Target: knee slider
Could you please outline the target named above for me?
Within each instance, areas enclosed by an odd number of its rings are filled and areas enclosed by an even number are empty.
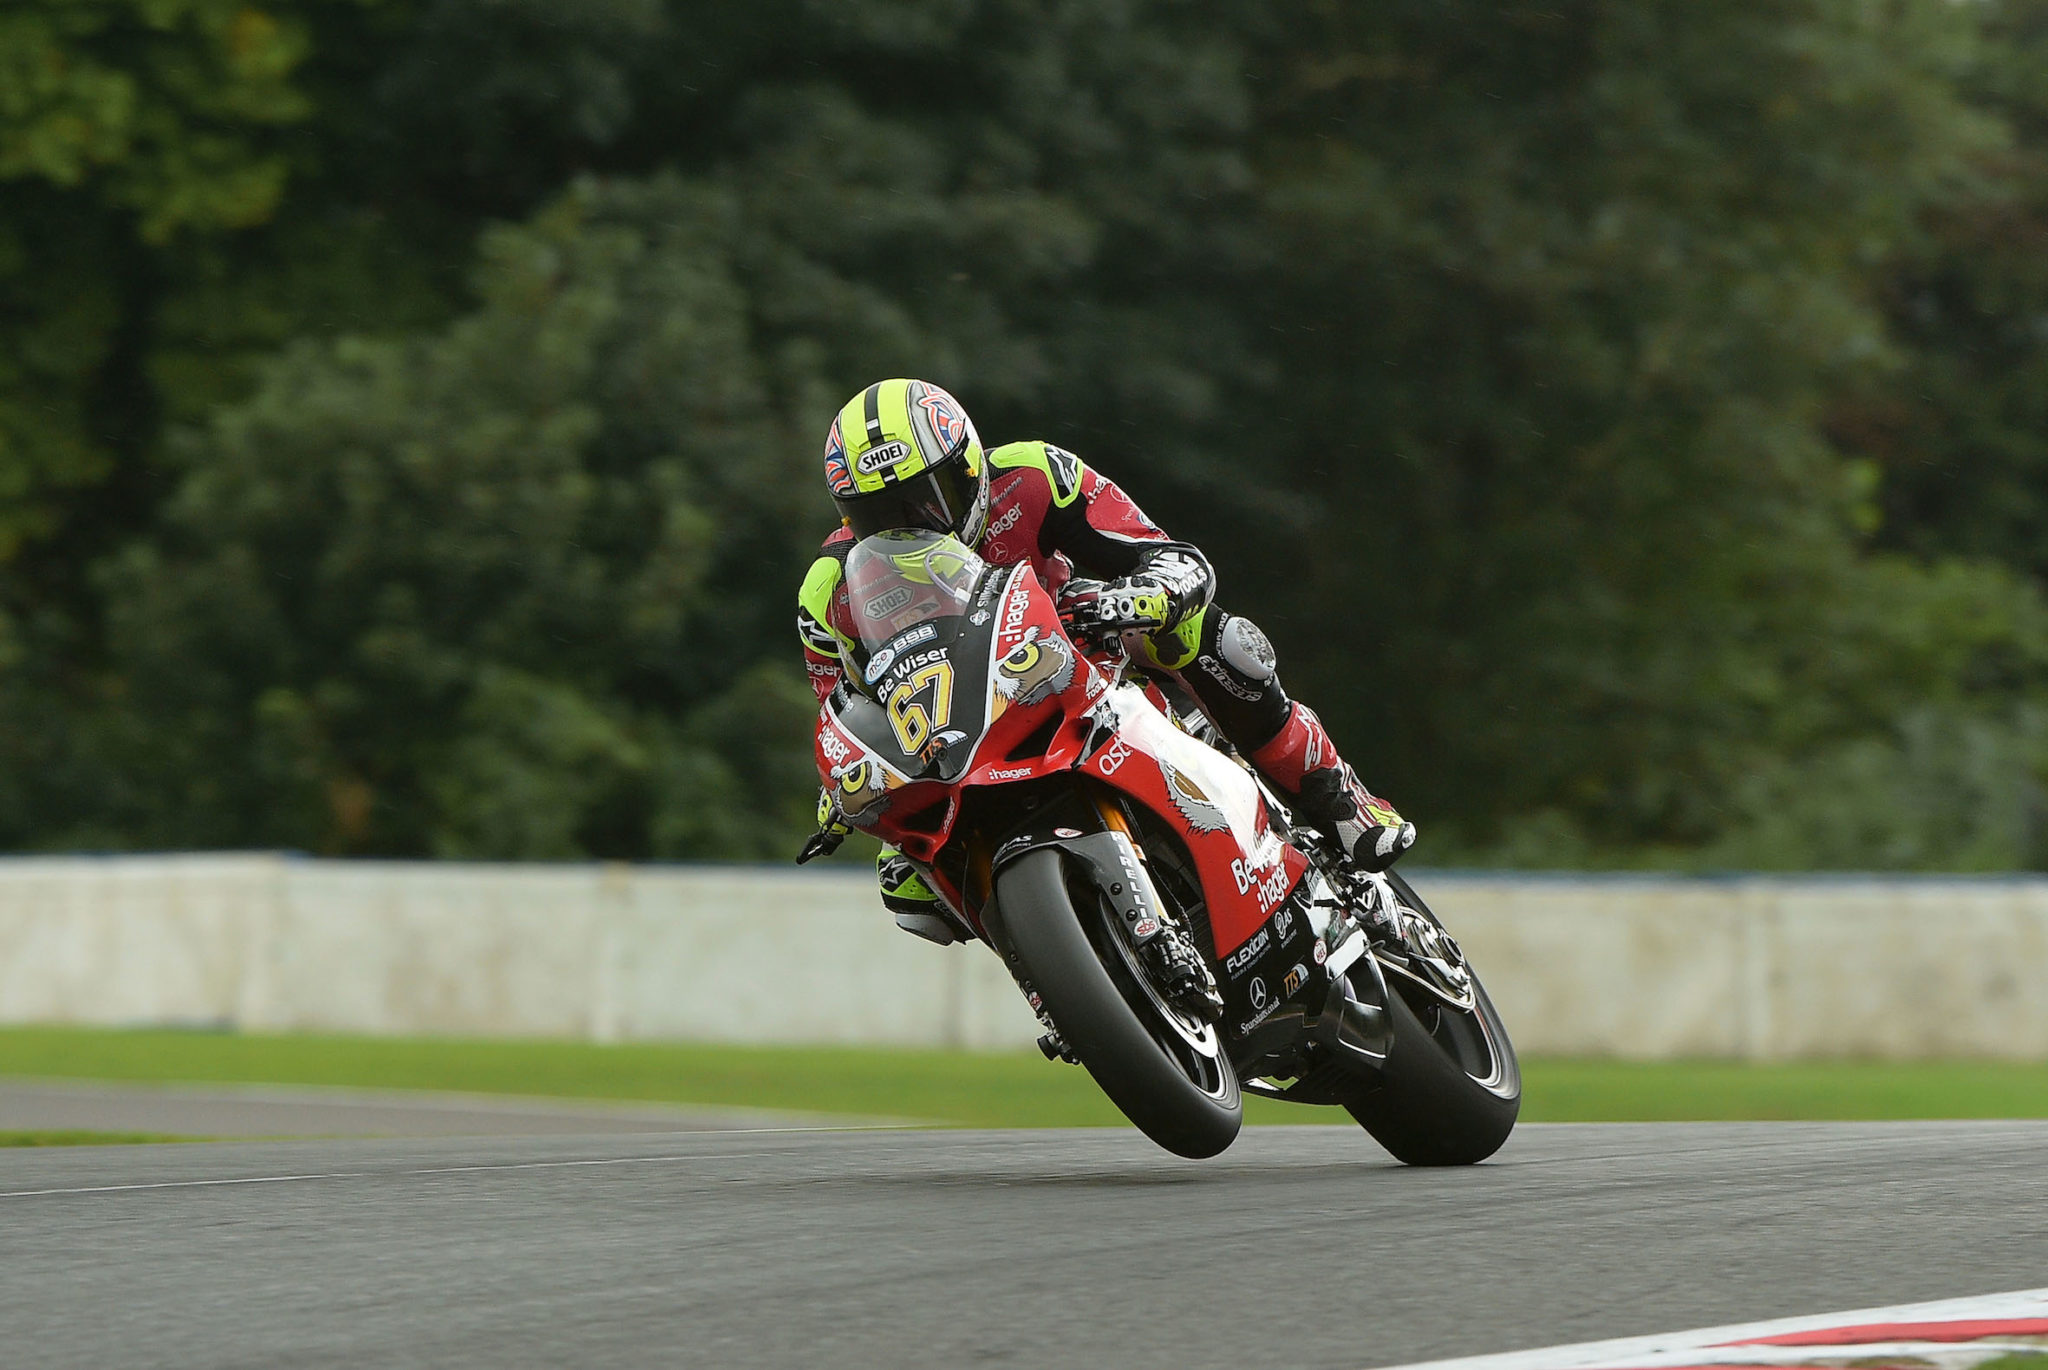
[[[1231,616],[1218,633],[1217,653],[1225,664],[1248,681],[1261,685],[1274,681],[1277,671],[1276,655],[1268,638],[1255,624],[1243,617]]]

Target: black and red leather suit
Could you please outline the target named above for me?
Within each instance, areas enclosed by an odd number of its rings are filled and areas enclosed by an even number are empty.
[[[1040,442],[1019,442],[991,450],[988,518],[977,552],[993,565],[1027,562],[1056,599],[1079,575],[1103,580],[1143,575],[1165,584],[1173,607],[1166,627],[1137,643],[1141,665],[1176,675],[1222,732],[1280,791],[1315,803],[1354,800],[1360,824],[1401,825],[1398,814],[1360,787],[1312,710],[1288,697],[1276,674],[1273,649],[1256,625],[1213,604],[1214,572],[1198,548],[1168,537],[1117,485],[1062,449]],[[856,538],[843,527],[827,539],[800,596],[799,625],[809,677],[821,703],[844,678],[843,649],[850,654],[855,634],[842,568]]]

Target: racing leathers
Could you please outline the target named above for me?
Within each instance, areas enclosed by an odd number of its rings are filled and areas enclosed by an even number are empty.
[[[1121,635],[1140,666],[1177,677],[1227,739],[1309,818],[1366,868],[1383,869],[1413,842],[1414,828],[1361,785],[1312,710],[1289,697],[1279,682],[1271,643],[1254,624],[1213,604],[1214,573],[1195,546],[1172,539],[1148,519],[1118,486],[1057,446],[1030,440],[990,450],[990,486],[986,527],[977,551],[995,566],[1028,562],[1080,634]],[[809,678],[821,704],[844,678],[856,635],[844,581],[844,562],[856,539],[843,527],[828,538],[801,587],[798,622]],[[942,943],[960,939],[967,931],[907,858],[886,847],[877,860],[883,900],[904,928]]]

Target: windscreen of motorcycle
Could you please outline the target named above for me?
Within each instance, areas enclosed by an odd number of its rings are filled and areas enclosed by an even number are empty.
[[[861,540],[849,553],[845,566],[846,585],[861,653],[861,675],[870,685],[887,670],[891,661],[882,654],[902,649],[904,635],[925,625],[956,627],[967,610],[975,585],[988,566],[981,557],[950,535],[919,529],[885,531]]]
[[[987,611],[980,626],[968,623],[977,590],[998,577],[985,561],[950,535],[916,529],[885,531],[861,540],[847,556],[846,583],[859,648],[854,664],[861,693],[884,708],[887,735],[858,709],[848,709],[844,715],[865,741],[912,778],[955,779],[971,760],[972,745],[986,727]]]

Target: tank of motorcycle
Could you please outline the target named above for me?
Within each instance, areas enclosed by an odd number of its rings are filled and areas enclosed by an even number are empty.
[[[1228,972],[1236,959],[1247,965],[1267,949],[1254,943],[1308,869],[1308,859],[1275,829],[1259,785],[1238,763],[1181,730],[1135,685],[1113,689],[1103,707],[1115,712],[1116,736],[1089,754],[1079,769],[1104,781],[1170,822],[1186,841],[1202,884],[1216,954]]]
[[[1054,601],[1027,564],[994,569],[952,537],[902,529],[863,540],[847,557],[847,585],[859,643],[849,667],[861,690],[838,693],[823,708],[816,739],[816,764],[851,822],[930,866],[952,834],[964,789],[1011,784],[1078,769],[1127,794],[1183,835],[1200,877],[1218,957],[1257,956],[1256,939],[1307,868],[1306,859],[1275,832],[1258,786],[1239,765],[1178,729],[1137,686],[1117,687],[1066,638]]]

